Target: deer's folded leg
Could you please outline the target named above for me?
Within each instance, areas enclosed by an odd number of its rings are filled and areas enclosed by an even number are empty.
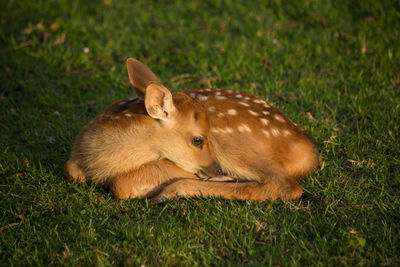
[[[83,183],[87,182],[87,180],[83,171],[76,161],[72,160],[68,160],[64,167],[64,172],[70,182],[71,181],[81,182]]]
[[[221,197],[226,199],[247,200],[264,201],[273,200],[278,198],[285,199],[298,199],[302,194],[302,189],[296,180],[279,177],[278,179],[271,179],[261,182],[256,182],[252,181],[246,182],[219,182],[190,179],[180,179],[173,182],[163,188],[159,194],[152,199],[155,202],[159,202],[169,198],[203,196],[210,196]]]
[[[167,160],[159,160],[143,165],[137,169],[118,175],[112,179],[110,179],[109,188],[114,196],[121,199],[136,198],[142,198],[153,192],[159,191],[159,187],[161,187],[167,182],[180,177],[195,178],[195,175],[180,168],[173,163]]]

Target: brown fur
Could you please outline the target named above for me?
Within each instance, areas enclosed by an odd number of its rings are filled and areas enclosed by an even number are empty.
[[[79,181],[91,181],[108,185],[114,196],[125,199],[129,198],[152,197],[156,200],[186,196],[219,196],[229,199],[264,201],[277,198],[290,199],[301,197],[302,189],[296,180],[310,173],[319,164],[318,155],[313,144],[301,128],[295,124],[277,109],[270,106],[258,98],[246,93],[217,89],[193,89],[171,95],[149,68],[136,60],[128,59],[127,64],[131,84],[139,94],[146,97],[145,101],[138,99],[122,100],[113,104],[82,129],[75,142],[70,159],[64,168],[68,177]],[[190,144],[190,136],[205,135],[204,147],[200,149]],[[217,176],[219,166],[228,177]],[[200,180],[199,176],[211,179]],[[163,118],[171,115],[173,119]]]

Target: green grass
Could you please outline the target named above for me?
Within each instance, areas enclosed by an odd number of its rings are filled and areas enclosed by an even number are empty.
[[[400,231],[400,3],[396,1],[237,1],[73,1],[11,1],[0,3],[0,178],[0,265],[194,265],[332,265],[400,265]],[[114,100],[132,96],[124,63],[127,56],[141,59],[173,90],[211,86],[246,91],[260,96],[280,109],[309,132],[320,152],[323,168],[300,182],[306,193],[297,201],[262,203],[229,201],[216,198],[176,200],[160,205],[151,205],[145,200],[115,200],[106,189],[69,183],[63,176],[63,164],[67,160],[73,140],[81,127]]]

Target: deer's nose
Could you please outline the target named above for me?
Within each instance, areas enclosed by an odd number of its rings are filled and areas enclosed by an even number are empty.
[[[208,177],[212,177],[220,175],[222,175],[223,172],[218,163],[214,162],[214,163],[208,166],[204,167],[202,167],[201,171],[199,173],[201,176],[202,174]]]

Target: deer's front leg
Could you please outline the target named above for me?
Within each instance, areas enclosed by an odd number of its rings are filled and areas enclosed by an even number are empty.
[[[158,195],[157,195],[150,200],[156,203],[162,202],[170,198],[208,196],[221,197],[226,199],[247,200],[263,201],[274,200],[278,198],[287,199],[294,199],[299,198],[302,194],[302,189],[296,180],[285,179],[274,177],[276,179],[268,179],[267,181],[259,182],[250,181],[248,182],[219,182],[203,180],[189,179],[179,179],[162,188]]]
[[[167,160],[159,160],[144,165],[130,172],[121,174],[111,179],[108,185],[112,194],[117,198],[121,199],[136,198],[141,198],[149,196],[158,191],[167,183],[177,177],[193,178],[197,177],[192,173],[188,172],[178,167],[173,163]]]

